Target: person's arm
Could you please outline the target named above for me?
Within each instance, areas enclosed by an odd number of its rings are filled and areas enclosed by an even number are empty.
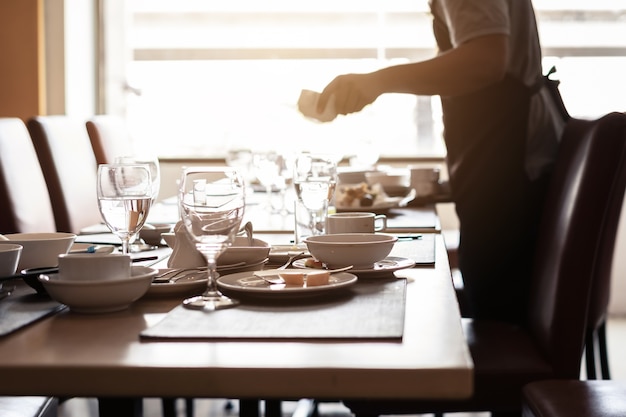
[[[498,34],[475,38],[434,58],[420,62],[391,66],[368,74],[347,74],[338,76],[323,89],[318,101],[318,112],[322,112],[330,96],[335,95],[335,108],[340,115],[360,111],[383,93],[406,93],[418,95],[431,95],[452,96],[465,94],[481,89],[502,79],[506,71],[508,59],[508,36]]]

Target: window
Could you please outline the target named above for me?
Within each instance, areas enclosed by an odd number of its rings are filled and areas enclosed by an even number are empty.
[[[381,156],[398,157],[444,154],[437,99],[404,95],[384,95],[361,113],[340,117],[331,124],[316,123],[302,117],[295,107],[301,88],[319,90],[338,73],[367,71],[398,62],[406,62],[431,56],[435,51],[427,0],[321,0],[316,2],[281,0],[232,0],[225,2],[198,0],[133,0],[128,2],[131,16],[128,37],[132,58],[128,65],[128,81],[142,91],[140,95],[127,97],[126,112],[136,139],[164,156],[222,157],[231,148],[303,150],[330,150],[347,157],[370,147],[380,150]],[[615,83],[626,71],[626,0],[585,1],[563,0],[535,0],[547,66],[556,63],[564,97],[572,115],[591,116],[626,107],[626,83]]]

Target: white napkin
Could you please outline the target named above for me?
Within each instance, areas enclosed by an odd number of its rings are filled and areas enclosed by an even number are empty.
[[[174,228],[175,238],[176,236],[174,247],[171,255],[168,260],[167,264],[169,268],[191,268],[201,266],[206,266],[206,261],[202,254],[197,250],[194,243],[186,232],[182,221],[179,221]]]
[[[301,92],[298,102],[298,109],[303,115],[323,122],[329,122],[335,119],[337,115],[335,108],[335,99],[334,95],[330,97],[323,112],[319,113],[317,110],[317,105],[320,93],[311,90],[303,89]]]

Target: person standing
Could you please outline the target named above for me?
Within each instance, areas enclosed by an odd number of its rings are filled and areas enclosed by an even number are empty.
[[[419,95],[439,95],[442,103],[446,157],[451,194],[460,223],[459,263],[471,317],[504,320],[523,324],[526,318],[527,302],[536,236],[547,184],[558,147],[559,127],[553,121],[550,97],[542,84],[541,50],[532,0],[429,0],[433,20],[433,30],[439,51],[435,57],[423,61],[391,66],[369,73],[339,75],[326,86],[319,96],[317,110],[322,113],[332,96],[337,114],[347,114],[359,111],[385,93],[405,93]]]

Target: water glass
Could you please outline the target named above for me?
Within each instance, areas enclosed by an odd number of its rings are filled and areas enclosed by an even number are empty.
[[[144,225],[152,203],[153,195],[150,168],[147,164],[103,164],[98,167],[97,182],[97,193],[99,210],[104,221],[111,231],[122,240],[122,253],[129,254],[129,245]]]
[[[303,153],[297,156],[294,166],[293,182],[297,198],[295,215],[296,221],[296,230],[298,230],[299,224],[305,217],[308,221],[308,230],[311,235],[324,234],[326,218],[329,204],[333,197],[337,181],[337,164],[331,155]],[[296,242],[303,237],[296,236]]]

